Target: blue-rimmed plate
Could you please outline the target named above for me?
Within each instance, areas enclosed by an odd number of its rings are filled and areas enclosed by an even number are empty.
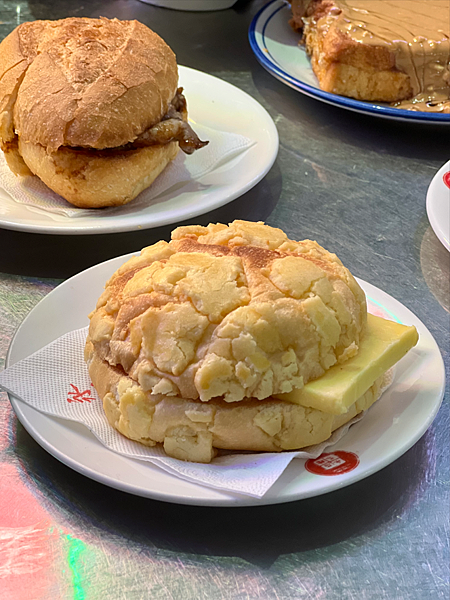
[[[403,121],[409,121],[425,123],[437,123],[450,125],[450,114],[433,113],[405,110],[392,107],[388,105],[364,102],[326,92],[320,89],[318,82],[312,70],[309,59],[304,49],[299,44],[299,34],[293,31],[289,24],[291,10],[284,0],[272,0],[254,17],[249,30],[249,39],[251,47],[259,62],[276,78],[293,88],[307,95],[327,103],[356,112]]]

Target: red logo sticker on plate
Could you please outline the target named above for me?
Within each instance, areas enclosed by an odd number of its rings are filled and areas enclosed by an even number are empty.
[[[445,184],[449,189],[450,187],[450,170],[443,175],[443,180]]]
[[[314,474],[320,475],[331,476],[343,474],[353,470],[359,465],[359,458],[355,453],[343,451],[336,451],[332,453],[325,453],[315,459],[308,459],[305,464],[306,470]]]

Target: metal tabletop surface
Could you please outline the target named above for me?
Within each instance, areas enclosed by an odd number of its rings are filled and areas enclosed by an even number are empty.
[[[5,394],[0,394],[0,600],[84,599],[220,600],[231,599],[337,599],[443,599],[449,597],[449,397],[447,388],[442,407],[430,429],[406,454],[379,472],[344,489],[308,500],[253,508],[205,508],[170,504],[133,496],[96,483],[60,463],[37,444],[19,423]],[[426,192],[433,175],[449,159],[449,129],[443,126],[405,123],[352,113],[305,96],[276,80],[259,65],[250,48],[247,33],[252,18],[266,2],[239,0],[231,10],[201,13],[166,10],[132,0],[90,1],[61,0],[45,2],[0,0],[0,37],[6,36],[19,22],[75,16],[101,16],[140,20],[158,32],[176,52],[179,64],[210,73],[246,91],[267,109],[279,130],[280,153],[268,175],[252,190],[224,207],[194,219],[196,223],[229,222],[235,219],[260,220],[283,229],[294,239],[311,238],[337,254],[354,275],[369,281],[403,303],[423,321],[437,341],[449,372],[450,256],[430,228],[425,205]],[[29,311],[61,281],[94,264],[169,237],[172,226],[133,232],[87,236],[55,236],[0,229],[0,368],[15,331]]]

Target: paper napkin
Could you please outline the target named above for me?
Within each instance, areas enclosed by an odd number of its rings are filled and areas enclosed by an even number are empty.
[[[146,207],[164,193],[168,192],[172,189],[178,193],[182,192],[183,188],[222,167],[255,145],[255,141],[240,135],[225,132],[195,124],[195,129],[201,140],[209,140],[208,145],[190,156],[186,155],[181,151],[149,188],[145,190],[135,199],[131,203],[124,206],[101,209],[101,215],[120,215]],[[51,190],[37,176],[17,177],[10,171],[2,152],[0,152],[0,185],[16,202],[72,218],[99,214],[99,209],[83,209],[75,207]]]
[[[214,459],[211,464],[190,463],[167,457],[160,445],[150,448],[126,438],[109,425],[103,411],[102,404],[91,382],[83,356],[83,352],[88,328],[83,328],[66,334],[35,353],[0,373],[0,387],[39,411],[46,414],[82,423],[94,434],[99,441],[111,451],[111,460],[115,460],[113,452],[132,458],[151,462],[169,473],[194,483],[230,492],[261,498],[280,476],[294,458],[316,458],[321,455],[325,448],[337,442],[361,416],[356,417],[338,430],[324,443],[297,452],[267,453],[225,454]]]

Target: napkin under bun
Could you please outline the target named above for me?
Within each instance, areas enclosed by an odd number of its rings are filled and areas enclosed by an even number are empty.
[[[127,436],[145,443],[163,442],[167,453],[182,458],[200,460],[199,453],[210,460],[215,448],[250,450],[276,450],[297,448],[324,440],[343,419],[270,398],[275,394],[287,392],[321,376],[329,367],[356,354],[367,317],[365,295],[353,277],[337,257],[310,240],[292,241],[280,230],[258,223],[236,221],[228,226],[221,224],[181,227],[173,231],[171,242],[161,241],[147,248],[120,267],[110,280],[91,315],[86,354],[93,382],[104,401],[105,411],[112,425]],[[192,448],[206,445],[210,450],[196,453]],[[183,445],[172,440],[189,440]],[[370,398],[378,394],[374,387]],[[347,413],[344,422],[353,416]]]
[[[138,21],[122,21],[115,19],[69,18],[55,21],[37,21],[21,24],[0,45],[0,143],[9,166],[18,175],[36,174],[52,189],[74,205],[82,207],[99,207],[125,204],[150,185],[178,151],[178,141],[168,141],[151,146],[135,147],[137,139],[167,116],[177,95],[178,75],[175,55],[166,43],[155,33]],[[187,121],[187,113],[184,109],[182,120]]]

